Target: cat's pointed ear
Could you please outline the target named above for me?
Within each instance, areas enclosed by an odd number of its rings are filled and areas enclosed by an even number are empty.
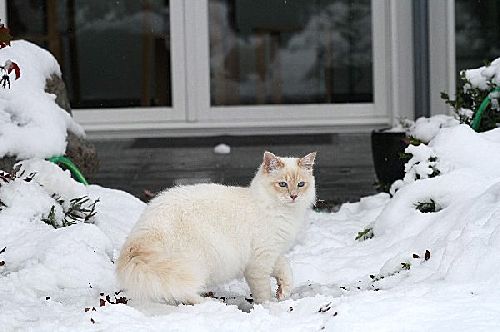
[[[316,155],[316,152],[312,152],[303,157],[298,160],[298,164],[299,166],[308,170],[312,170],[313,168]]]
[[[272,153],[271,152],[265,151],[263,159],[264,172],[269,173],[277,169],[284,167],[284,164],[282,160],[278,157]]]

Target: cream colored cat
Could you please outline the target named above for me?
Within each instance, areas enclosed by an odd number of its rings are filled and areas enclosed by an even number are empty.
[[[263,161],[249,187],[232,187],[216,184],[204,184],[176,187],[163,192],[151,201],[136,224],[124,245],[117,263],[117,278],[132,298],[146,298],[174,303],[198,303],[205,300],[198,294],[209,287],[244,275],[257,304],[271,300],[270,276],[276,278],[278,286],[275,297],[282,299],[289,296],[292,286],[292,274],[288,261],[283,255],[292,245],[297,234],[304,222],[306,212],[315,201],[315,180],[313,174],[313,166],[316,153],[311,153],[302,158],[282,158],[265,151]]]

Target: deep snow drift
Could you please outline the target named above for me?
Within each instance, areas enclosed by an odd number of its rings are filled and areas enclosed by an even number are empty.
[[[104,299],[108,294],[112,303],[126,294],[120,293],[114,275],[113,261],[128,232],[144,207],[144,203],[125,193],[92,185],[87,187],[73,181],[68,173],[43,160],[33,159],[23,163],[24,174],[15,179],[0,180],[0,250],[6,247],[0,257],[0,307],[0,329],[7,330],[135,331],[141,330],[232,331],[312,331],[316,330],[349,331],[496,330],[500,324],[500,147],[500,128],[479,135],[464,124],[440,129],[428,145],[409,148],[414,155],[407,168],[408,176],[398,184],[393,199],[384,193],[343,205],[338,213],[311,213],[308,228],[289,255],[295,277],[295,287],[291,299],[252,307],[245,299],[249,297],[249,291],[244,281],[238,280],[213,290],[216,297],[225,297],[227,304],[215,299],[201,305],[176,307],[163,304],[138,304],[131,299],[128,303],[111,304]],[[70,207],[71,199],[88,195],[90,203],[99,198],[95,205],[95,216],[66,227],[60,227]],[[373,238],[362,241],[355,240],[359,231],[373,229]],[[46,223],[52,211],[55,228]]]

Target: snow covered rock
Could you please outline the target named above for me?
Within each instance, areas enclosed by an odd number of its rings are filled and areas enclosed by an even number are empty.
[[[44,158],[67,154],[84,173],[90,175],[96,171],[98,163],[95,148],[84,137],[84,131],[71,117],[69,105],[59,66],[54,57],[48,52],[33,44],[26,41],[21,40],[12,42],[10,47],[5,48],[0,51],[0,64],[10,58],[21,67],[22,73],[20,78],[12,83],[10,89],[0,89],[0,159],[0,169],[10,170],[16,161],[33,157]]]

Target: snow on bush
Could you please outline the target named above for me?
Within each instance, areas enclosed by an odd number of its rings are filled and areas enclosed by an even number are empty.
[[[404,185],[420,179],[424,179],[434,177],[440,174],[440,171],[438,167],[438,159],[433,149],[426,144],[420,143],[418,146],[411,144],[405,149],[405,154],[410,157],[409,161],[405,165],[405,175],[403,179],[395,181],[390,189],[391,196]]]
[[[439,174],[439,170],[436,168],[437,162],[437,158],[433,150],[426,145],[422,143],[418,146],[410,145],[405,149],[405,153],[409,154],[413,157],[405,164],[405,173],[404,182],[412,182],[419,179],[423,179],[435,176]]]
[[[419,118],[415,121],[407,119],[402,119],[393,127],[383,131],[386,132],[392,132],[405,133],[409,137],[420,142],[427,143],[429,142],[437,135],[441,128],[451,128],[461,123],[456,117],[443,114],[438,114],[429,118],[423,117]]]
[[[427,143],[431,141],[439,132],[443,128],[448,128],[453,127],[459,124],[458,120],[452,116],[442,114],[438,114],[440,115],[435,115],[429,118],[423,117],[416,120],[409,128],[408,136],[410,136],[422,142]]]
[[[20,78],[13,83],[10,89],[0,89],[0,158],[7,156],[14,156],[20,159],[37,157],[46,158],[64,154],[66,146],[66,136],[68,130],[80,136],[83,136],[83,129],[72,119],[70,115],[55,103],[55,96],[45,92],[45,82],[52,74],[61,75],[59,65],[53,56],[45,50],[27,41],[20,40],[11,42],[11,46],[0,50],[0,64],[10,59],[19,65],[23,72]]]
[[[112,292],[115,288],[113,260],[115,251],[124,240],[132,224],[137,218],[144,204],[128,194],[95,186],[86,187],[72,180],[68,171],[64,171],[55,165],[43,160],[29,160],[20,164],[20,169],[15,176],[8,176],[4,173],[0,180],[0,249],[5,248],[0,258],[3,263],[0,269],[0,329],[10,330],[18,328],[24,329],[22,321],[16,321],[16,317],[21,317],[26,308],[41,306],[48,307],[40,299],[50,298],[60,305],[68,305],[73,302],[82,306],[88,296],[99,296],[99,292]],[[61,221],[65,208],[72,198],[87,196],[93,200],[100,199],[91,224],[81,220],[57,229],[43,220],[50,212],[52,207],[56,206],[56,218]],[[33,319],[42,314],[43,310],[38,314],[28,313]],[[65,199],[63,205],[57,202]]]
[[[485,66],[475,69],[469,69],[464,71],[465,78],[469,81],[470,84],[471,85],[465,88],[478,88],[484,90],[489,89],[492,84],[500,85],[500,58],[499,58],[492,61],[489,65]]]
[[[455,113],[462,123],[471,124],[475,115],[485,98],[489,96],[490,100],[490,106],[486,108],[488,110],[482,114],[481,119],[476,130],[480,132],[486,131],[496,127],[500,120],[500,109],[499,100],[500,94],[498,90],[500,79],[500,58],[493,60],[490,64],[474,69],[461,70],[457,88],[456,95],[453,100],[447,93],[442,92],[441,97],[451,106]]]
[[[383,235],[392,247],[400,246],[399,253],[395,255],[400,260],[414,251],[421,252],[426,248],[438,254],[437,260],[441,260],[438,271],[428,271],[430,275],[442,277],[462,275],[466,279],[480,281],[488,279],[495,275],[500,279],[500,274],[492,271],[500,266],[493,264],[489,275],[472,273],[471,268],[481,266],[485,268],[491,263],[491,257],[478,258],[474,261],[469,261],[472,265],[468,267],[463,264],[464,256],[478,255],[478,252],[468,254],[468,241],[479,243],[484,242],[485,246],[476,246],[472,251],[476,249],[484,253],[492,247],[500,246],[500,242],[491,243],[492,231],[500,232],[500,221],[494,212],[500,208],[500,201],[494,197],[500,194],[500,159],[497,155],[500,150],[500,129],[481,134],[477,134],[465,124],[453,128],[443,129],[427,147],[423,145],[411,148],[414,158],[424,161],[434,158],[439,160],[440,174],[432,178],[423,177],[409,181],[405,178],[405,184],[400,188],[375,222],[374,231],[375,237]],[[417,203],[431,199],[441,207],[440,212],[425,215],[416,209]],[[424,169],[421,174],[429,174],[433,168],[424,163]],[[450,273],[451,268],[455,273]]]

